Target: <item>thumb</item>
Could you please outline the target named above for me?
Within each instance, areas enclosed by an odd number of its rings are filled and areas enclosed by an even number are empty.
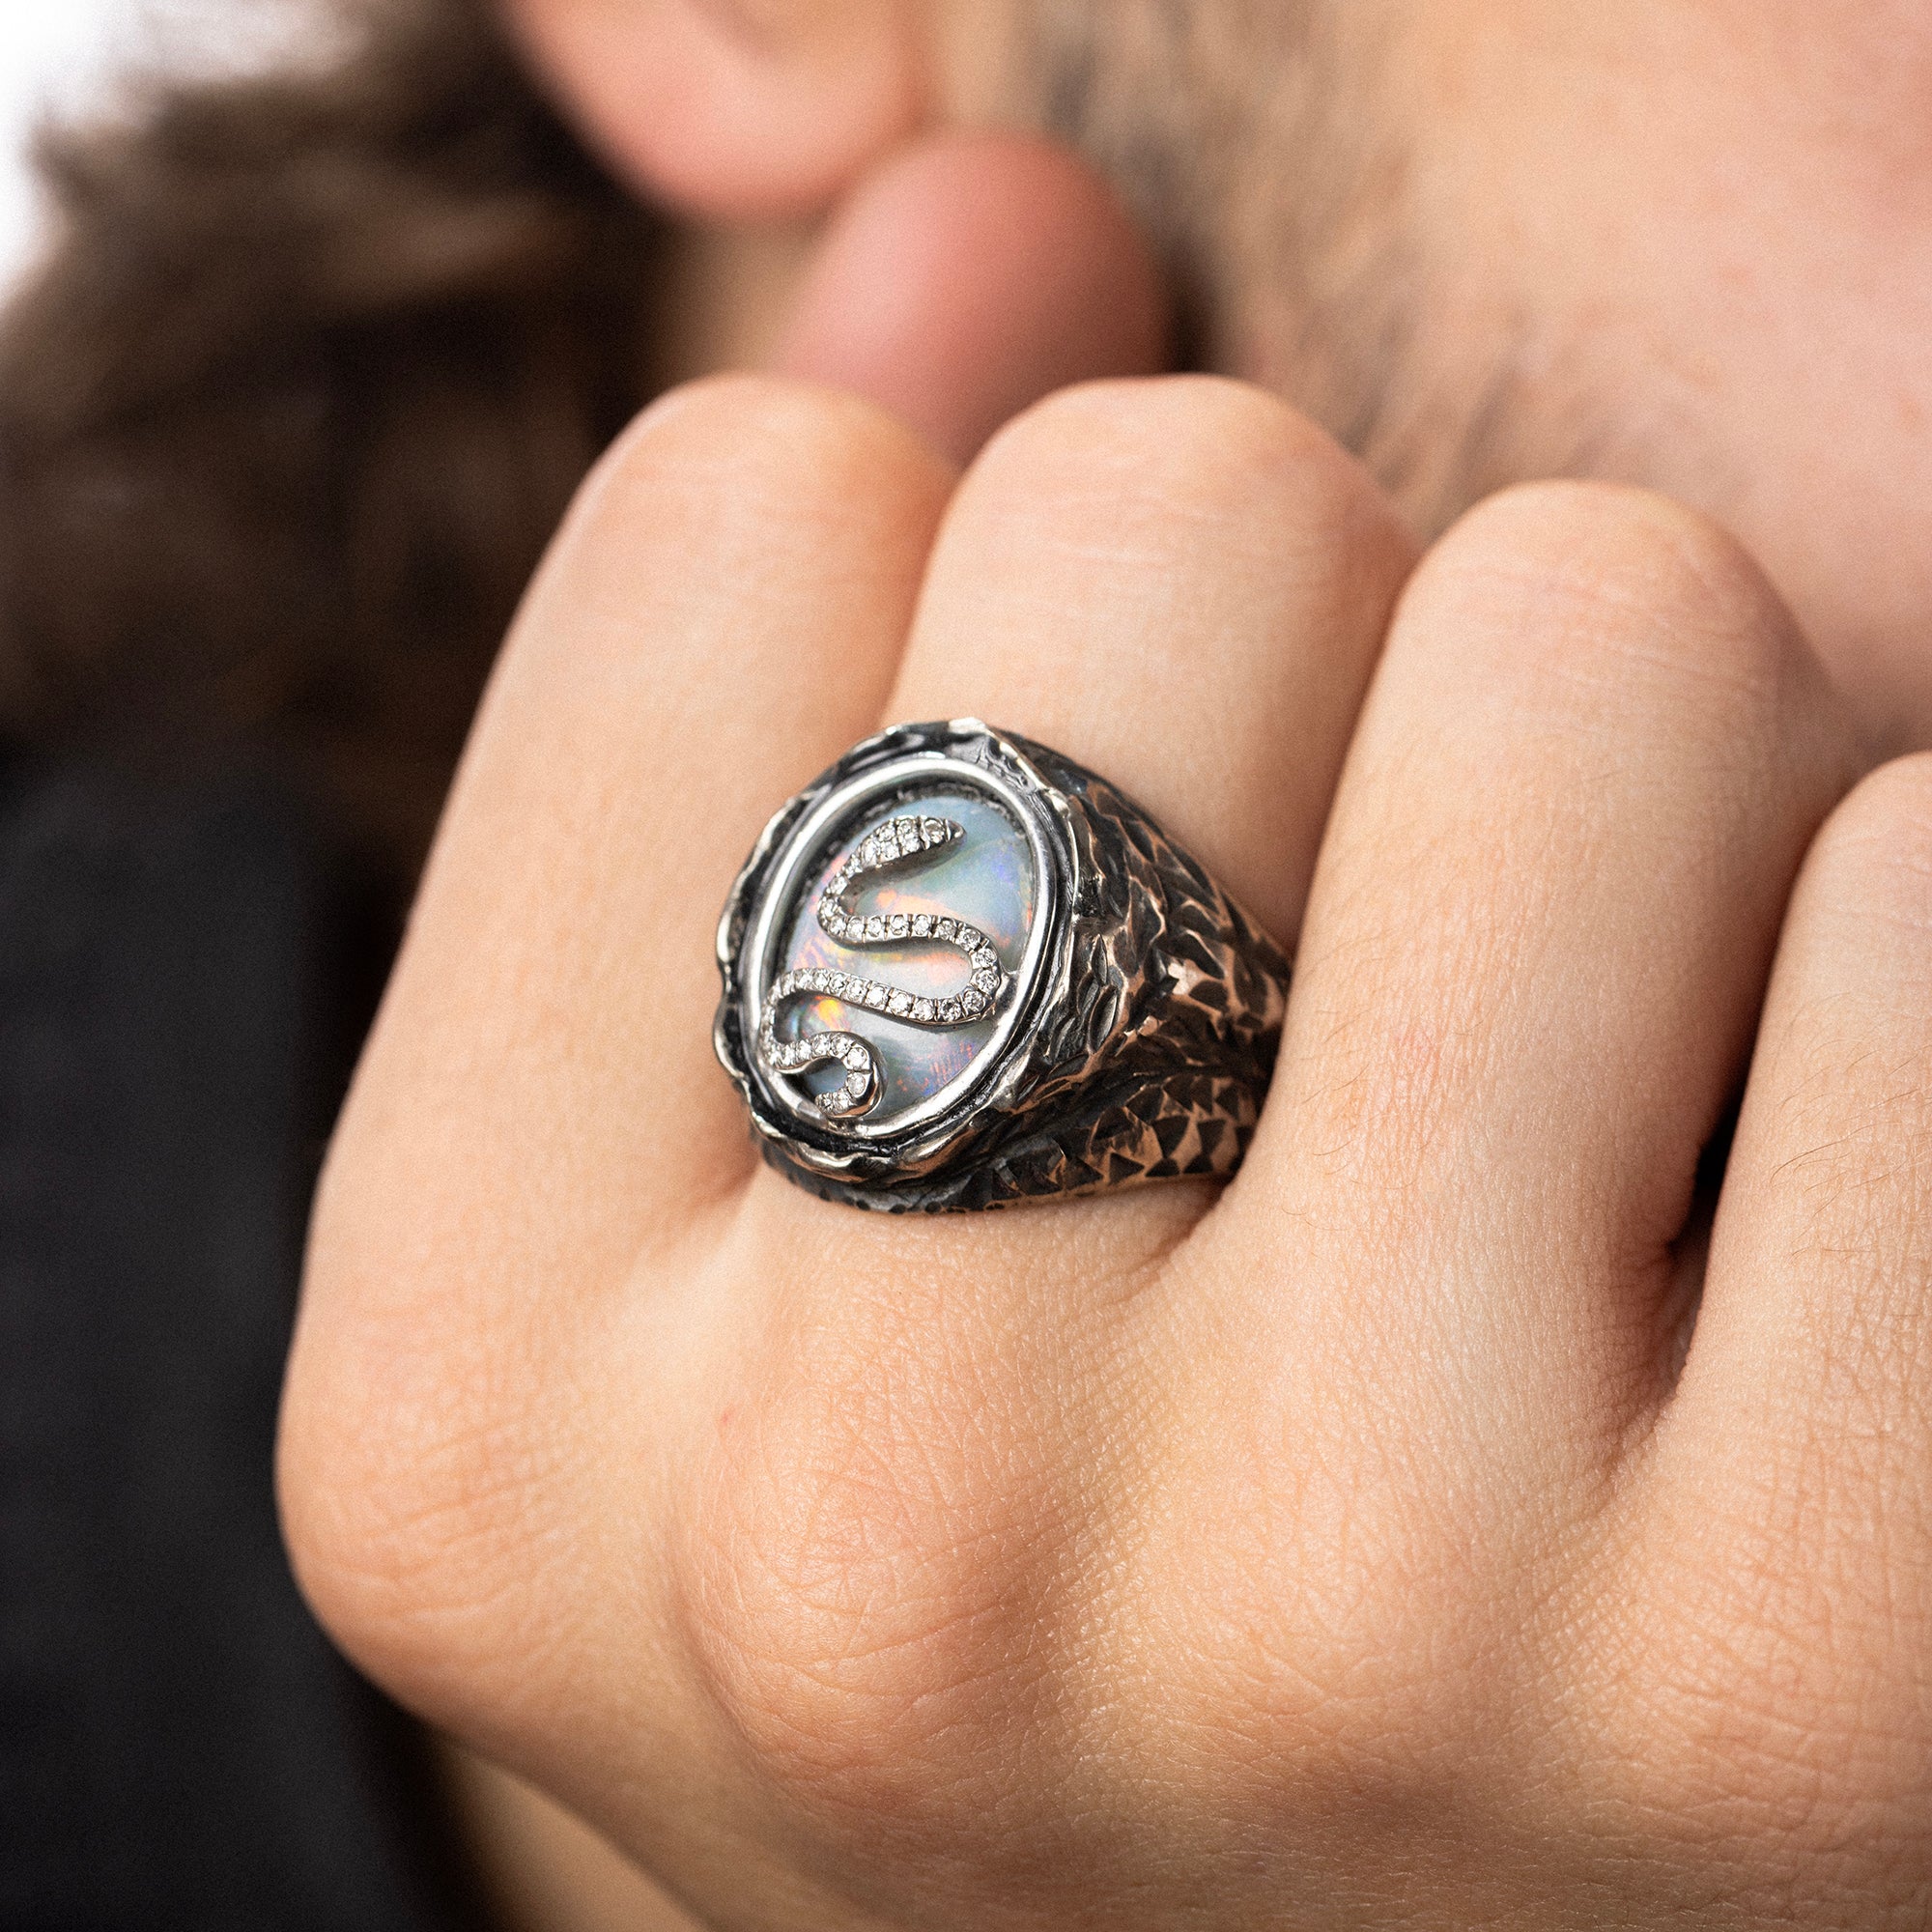
[[[953,461],[964,464],[1002,423],[1048,391],[1084,379],[1155,373],[1168,361],[1169,318],[1161,279],[1150,247],[1109,187],[1071,154],[1039,140],[1004,133],[942,135],[899,151],[861,182],[836,215],[774,360],[778,371],[849,388],[895,412]]]

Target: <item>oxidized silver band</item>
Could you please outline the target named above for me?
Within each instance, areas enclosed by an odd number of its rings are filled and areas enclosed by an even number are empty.
[[[1273,1069],[1290,971],[1288,959],[1198,864],[1106,781],[1039,745],[965,720],[896,727],[863,742],[773,817],[731,890],[717,942],[724,988],[714,1031],[718,1055],[745,1096],[769,1159],[796,1182],[825,1197],[891,1210],[973,1208],[1178,1176],[1229,1177],[1244,1153]]]

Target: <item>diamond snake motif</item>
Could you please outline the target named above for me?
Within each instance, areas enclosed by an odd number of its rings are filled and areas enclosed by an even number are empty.
[[[968,923],[936,914],[867,914],[857,911],[848,896],[860,880],[964,839],[965,828],[952,820],[910,814],[882,821],[870,828],[829,877],[816,905],[818,923],[829,937],[851,949],[923,939],[952,947],[965,955],[972,977],[959,993],[935,1000],[879,980],[827,968],[790,969],[777,977],[767,991],[758,1042],[760,1057],[774,1073],[795,1077],[816,1066],[838,1062],[846,1070],[841,1084],[802,1103],[829,1120],[861,1116],[875,1103],[879,1090],[879,1053],[872,1043],[849,1030],[824,1030],[802,1035],[796,1041],[780,1042],[775,1027],[781,1009],[796,999],[830,997],[917,1026],[938,1029],[971,1024],[996,1008],[1009,980],[987,937]]]

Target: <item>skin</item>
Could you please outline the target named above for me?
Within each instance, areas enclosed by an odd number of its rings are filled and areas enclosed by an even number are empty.
[[[504,647],[320,1193],[281,1445],[285,1525],[310,1600],[352,1655],[413,1709],[580,1811],[706,1924],[736,1928],[1919,1926],[1932,1900],[1932,757],[1896,757],[1932,717],[1919,582],[1912,83],[1922,10],[1669,5],[1388,8],[1354,74],[1406,164],[1390,244],[1441,298],[1389,342],[1375,474],[1277,396],[1222,377],[1060,384],[1151,363],[1162,333],[1141,247],[1079,170],[1006,141],[903,141],[1005,98],[1038,19],[1001,9],[684,9],[671,0],[526,0],[513,16],[542,72],[610,156],[699,219],[803,218],[841,198],[771,355],[787,375],[699,383],[648,412],[588,482]],[[1247,1166],[1220,1195],[1179,1185],[978,1217],[878,1221],[804,1196],[758,1165],[708,1044],[714,907],[770,809],[881,722],[971,711],[1040,737],[1116,778],[1298,951],[1281,1065]],[[1353,379],[1322,343],[1348,310],[1312,233],[1295,275],[1208,199],[1169,213],[1200,229],[1227,356],[1335,421]],[[1132,107],[1133,7],[1082,135],[1099,152]],[[1697,1294],[1699,1163],[1744,1092]],[[1465,378],[1508,362],[1506,404],[1477,425]],[[942,219],[983,244],[914,247]],[[1246,79],[1188,66],[1203,99]]]

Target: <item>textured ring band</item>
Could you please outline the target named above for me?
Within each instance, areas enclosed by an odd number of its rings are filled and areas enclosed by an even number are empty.
[[[724,989],[714,1032],[718,1055],[745,1096],[769,1159],[796,1182],[825,1197],[891,1210],[973,1208],[1181,1176],[1229,1177],[1242,1158],[1273,1069],[1290,971],[1288,959],[1197,863],[1106,781],[1039,745],[962,720],[896,727],[865,741],[775,814],[732,888],[718,933]]]

